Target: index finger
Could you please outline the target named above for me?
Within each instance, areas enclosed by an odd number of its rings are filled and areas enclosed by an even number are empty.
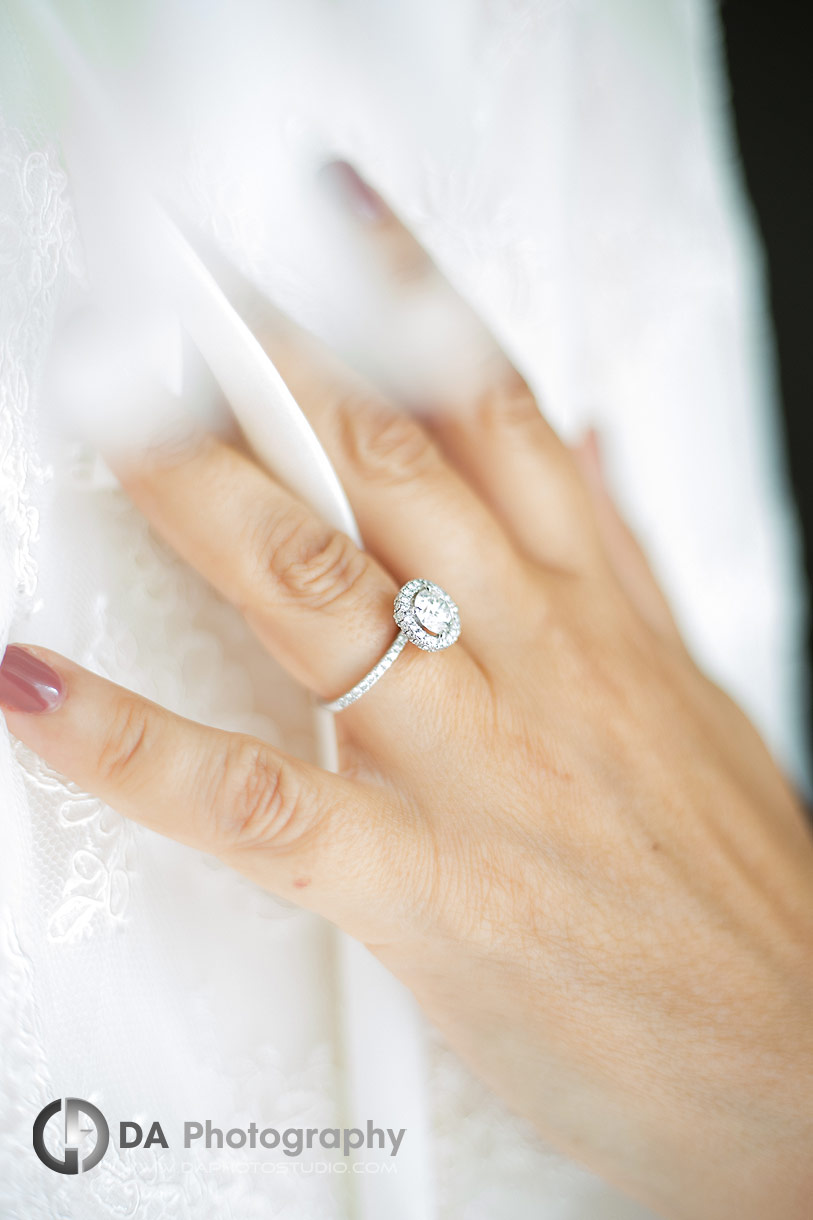
[[[9,646],[0,666],[0,703],[11,731],[56,770],[121,813],[162,834],[222,858],[262,886],[333,919],[355,935],[381,935],[379,920],[392,905],[392,894],[378,891],[392,882],[393,862],[397,861],[397,876],[410,874],[403,858],[411,850],[411,833],[393,798],[372,787],[328,772],[289,755],[254,737],[218,730],[186,720],[44,648]]]

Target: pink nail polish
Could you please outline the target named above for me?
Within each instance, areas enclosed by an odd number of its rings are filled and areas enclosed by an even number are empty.
[[[0,707],[13,711],[36,714],[53,711],[61,705],[65,697],[65,687],[59,675],[42,661],[21,647],[9,645],[0,664]]]
[[[368,223],[380,222],[388,215],[388,208],[379,195],[368,185],[348,162],[339,160],[328,163],[320,170],[319,177],[330,193],[361,220]]]

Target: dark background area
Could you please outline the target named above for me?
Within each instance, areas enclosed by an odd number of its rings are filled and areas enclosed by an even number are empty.
[[[721,12],[736,127],[745,177],[767,255],[770,304],[774,321],[788,464],[803,534],[808,591],[813,577],[813,483],[808,475],[813,397],[813,344],[810,296],[813,261],[809,231],[813,214],[813,69],[811,65],[811,11],[803,1],[770,4],[748,0],[722,0]],[[808,751],[813,757],[813,729],[808,686]],[[813,657],[813,629],[808,621],[807,650],[809,674]]]

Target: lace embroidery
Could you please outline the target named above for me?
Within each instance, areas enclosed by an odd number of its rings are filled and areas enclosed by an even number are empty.
[[[98,799],[84,793],[74,784],[66,781],[18,741],[13,750],[28,789],[34,822],[33,831],[35,841],[40,842],[50,838],[54,824],[63,829],[62,841],[72,844],[67,871],[57,905],[47,913],[47,933],[53,941],[67,941],[89,934],[92,921],[97,914],[106,920],[120,921],[125,913],[129,892],[129,877],[133,862],[133,825]],[[37,825],[38,815],[48,820],[42,829]]]
[[[0,917],[0,965],[3,981],[3,1002],[0,1006],[0,1062],[2,1066],[0,1084],[3,1102],[0,1112],[0,1138],[4,1163],[0,1175],[0,1212],[9,1217],[25,1216],[25,1220],[52,1220],[55,1215],[70,1217],[69,1195],[61,1184],[47,1181],[43,1176],[32,1173],[30,1134],[31,1117],[54,1097],[54,1091],[44,1050],[44,1033],[34,998],[34,972],[31,960],[22,947],[20,931],[9,908],[5,908]],[[24,1213],[19,1207],[24,1200]]]
[[[31,415],[32,385],[46,350],[62,267],[77,268],[73,257],[74,227],[66,176],[58,166],[53,150],[31,150],[20,132],[7,126],[0,116],[0,272],[4,286],[0,306],[0,520],[6,523],[14,540],[12,568],[18,600],[18,612],[34,612],[37,568],[35,550],[39,529],[38,494],[53,472],[39,458],[35,424]]]

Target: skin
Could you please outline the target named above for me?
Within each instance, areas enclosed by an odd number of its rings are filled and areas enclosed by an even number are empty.
[[[7,713],[8,728],[54,767],[128,816],[164,834],[213,853],[262,886],[319,912],[365,943],[413,992],[427,1014],[471,1067],[550,1141],[673,1220],[803,1220],[813,1199],[813,839],[798,802],[750,723],[692,663],[648,565],[604,488],[595,437],[574,454],[552,433],[525,383],[491,341],[480,342],[464,395],[447,391],[420,422],[400,411],[279,317],[267,336],[268,349],[337,466],[365,538],[365,552],[320,522],[240,449],[211,436],[118,464],[122,484],[161,534],[244,614],[262,643],[319,697],[334,698],[356,682],[393,640],[392,600],[400,584],[418,574],[437,580],[459,603],[464,631],[458,645],[432,656],[409,645],[381,682],[339,716],[341,772],[331,775],[256,740],[187,722],[43,649],[30,649],[60,674],[66,698],[48,714]],[[362,228],[397,291],[432,290],[452,310],[465,311],[397,219],[378,201]]]

